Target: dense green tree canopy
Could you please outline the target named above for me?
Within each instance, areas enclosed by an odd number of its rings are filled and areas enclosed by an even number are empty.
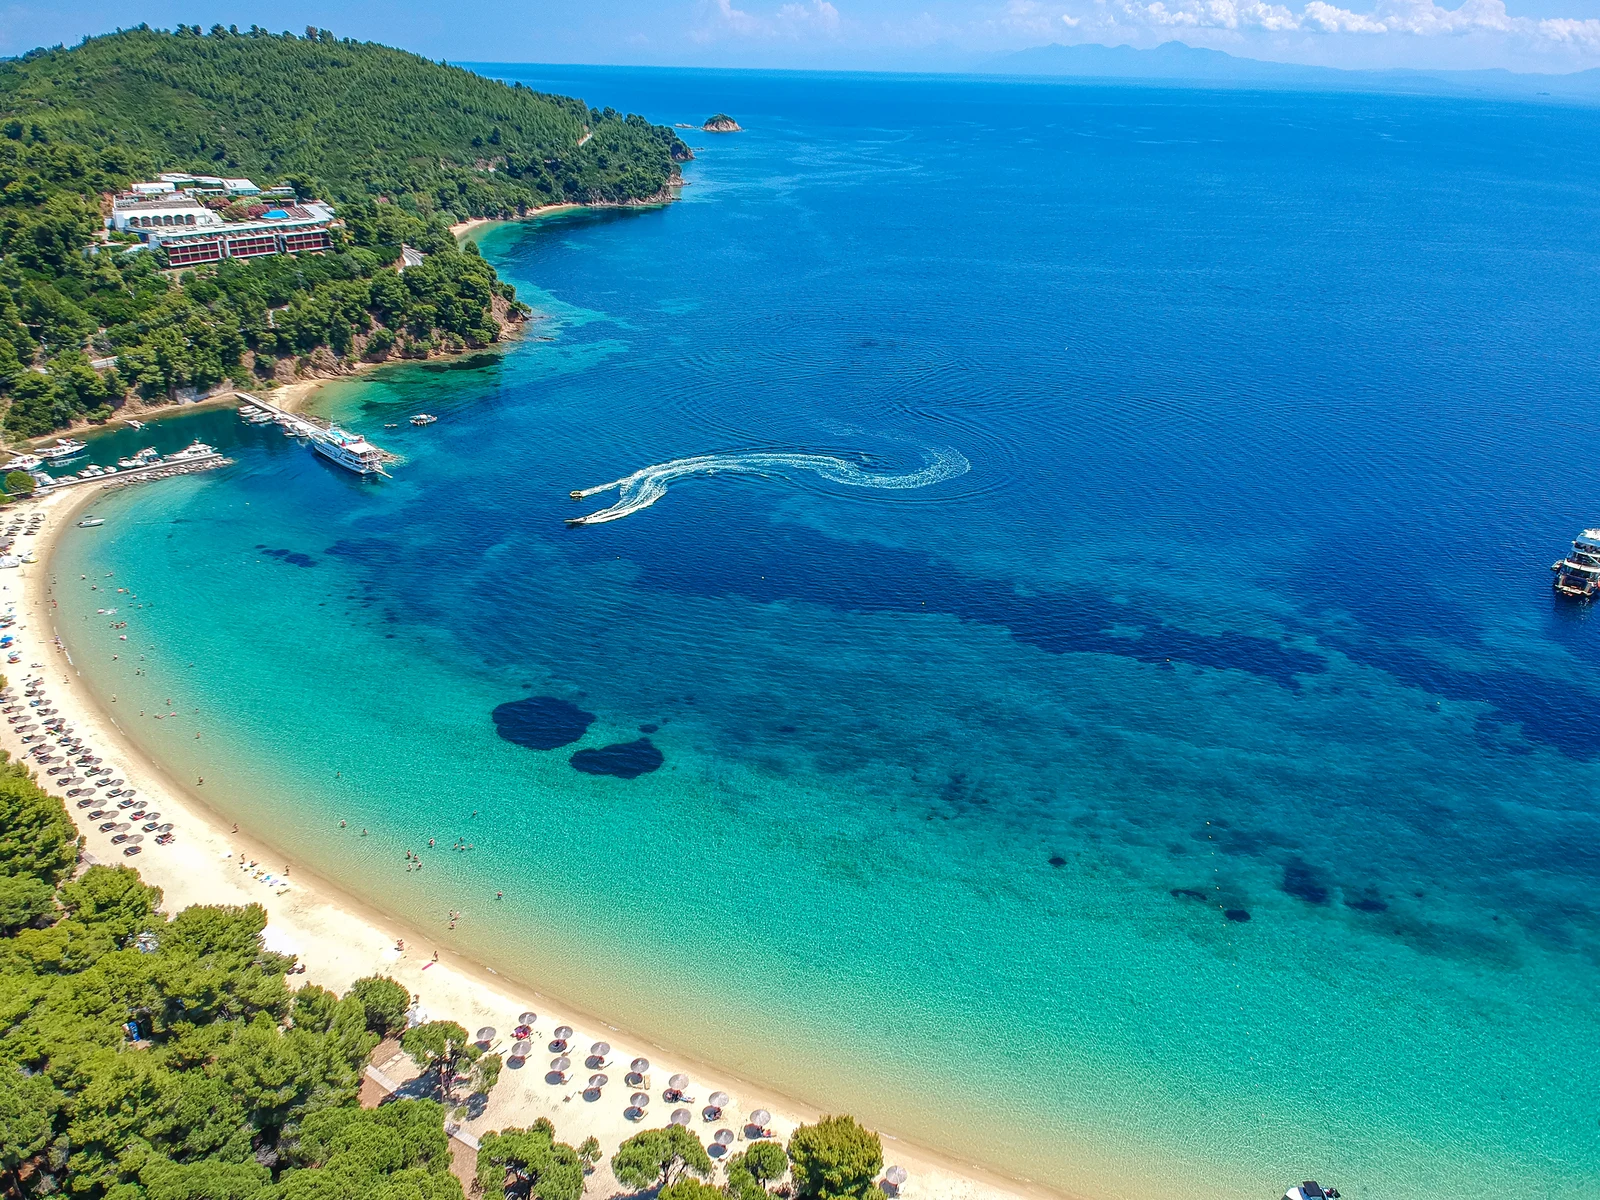
[[[554,1142],[554,1128],[548,1120],[542,1118],[528,1129],[510,1129],[486,1134],[481,1138],[477,1161],[477,1183],[487,1197],[497,1197],[514,1195],[532,1200],[579,1200],[583,1193],[584,1161],[571,1146]]]
[[[645,1130],[622,1142],[611,1161],[612,1171],[620,1183],[638,1189],[669,1185],[688,1172],[706,1179],[713,1173],[713,1164],[702,1143],[694,1133],[683,1126],[670,1125],[664,1129]]]
[[[405,52],[308,28],[304,37],[214,26],[204,35],[196,27],[167,32],[140,27],[0,65],[0,110],[14,115],[26,136],[36,128],[51,140],[121,148],[141,161],[169,163],[167,169],[285,179],[339,201],[378,196],[460,216],[495,216],[561,201],[585,203],[637,200],[659,195],[675,176],[675,161],[689,157],[689,150],[670,130],[577,100],[510,86]]]
[[[826,1116],[813,1125],[803,1125],[796,1129],[788,1144],[788,1155],[792,1164],[797,1195],[818,1200],[844,1200],[850,1198],[881,1200],[882,1193],[874,1183],[884,1162],[879,1135],[863,1128],[850,1116]]]

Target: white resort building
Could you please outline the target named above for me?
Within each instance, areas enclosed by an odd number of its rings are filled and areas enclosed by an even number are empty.
[[[294,202],[292,188],[280,187],[263,191],[249,180],[164,173],[156,181],[134,184],[129,191],[115,197],[107,225],[116,231],[136,234],[144,243],[163,249],[173,267],[282,253],[321,252],[331,247],[329,229],[335,220],[332,208],[322,201]],[[251,200],[249,219],[228,221],[211,205],[223,200]]]

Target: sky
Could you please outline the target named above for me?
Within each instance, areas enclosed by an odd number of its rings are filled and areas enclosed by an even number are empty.
[[[145,22],[154,26],[232,24],[301,32],[308,24],[458,62],[519,62],[891,70],[993,70],[1005,53],[1051,43],[1150,46],[1173,40],[1253,58],[1341,67],[1509,68],[1517,71],[1561,72],[1600,67],[1600,0],[1462,0],[1452,9],[1432,0],[588,0],[582,1],[453,0],[447,5],[400,0],[281,0],[269,6],[233,0],[58,0],[7,4],[0,0],[0,54],[9,55]]]

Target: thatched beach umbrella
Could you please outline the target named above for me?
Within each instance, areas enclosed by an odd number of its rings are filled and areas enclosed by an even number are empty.
[[[604,1057],[609,1054],[611,1048],[608,1043],[602,1041],[593,1043],[591,1047],[591,1055],[598,1057]]]
[[[725,1128],[717,1130],[713,1136],[714,1143],[725,1147],[734,1141],[734,1135],[733,1131]]]
[[[767,1110],[757,1109],[752,1112],[749,1116],[749,1123],[759,1128],[764,1128],[771,1122],[771,1115]]]
[[[708,1099],[709,1105],[720,1109],[728,1106],[731,1102],[730,1096],[725,1091],[716,1091],[711,1094]]]
[[[564,1074],[571,1066],[571,1059],[565,1056],[558,1056],[551,1061],[551,1069]]]
[[[908,1174],[904,1168],[896,1165],[887,1168],[884,1173],[884,1178],[891,1184],[897,1187],[904,1184],[908,1178]]]
[[[648,1105],[651,1099],[649,1093],[642,1092],[636,1092],[630,1097],[630,1101],[633,1106],[642,1109]]]
[[[691,1122],[692,1118],[688,1109],[678,1109],[671,1114],[670,1123],[674,1125],[688,1126]]]
[[[589,1087],[597,1089],[602,1088],[608,1084],[608,1077],[602,1073],[597,1073],[590,1076],[588,1083]]]
[[[668,1087],[675,1091],[681,1091],[687,1088],[690,1082],[689,1077],[685,1074],[679,1073],[673,1075],[668,1081]]]
[[[510,1052],[510,1057],[520,1059],[526,1058],[531,1048],[531,1042],[527,1040],[518,1040],[513,1043]]]
[[[519,1024],[531,1026],[533,1022],[537,1020],[537,1014],[532,1011],[526,1011],[521,1013],[518,1019]]]
[[[561,1025],[554,1030],[552,1035],[555,1039],[564,1041],[570,1039],[573,1035],[573,1029],[569,1026]]]
[[[635,1072],[642,1074],[650,1069],[650,1063],[648,1059],[643,1057],[637,1057],[630,1063],[630,1069]]]

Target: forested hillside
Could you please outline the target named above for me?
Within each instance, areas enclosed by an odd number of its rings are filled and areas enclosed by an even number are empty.
[[[216,28],[166,32],[140,28],[0,63],[0,393],[8,433],[32,437],[86,417],[103,420],[131,396],[157,402],[188,388],[203,392],[229,379],[251,387],[365,358],[416,357],[489,344],[527,311],[471,246],[460,252],[447,230],[455,220],[475,216],[514,216],[550,203],[630,203],[663,198],[688,150],[670,131],[629,116],[502,84],[386,47],[339,40],[325,30],[308,30],[306,37]],[[300,194],[333,200],[343,224],[328,255],[256,259],[169,273],[161,253],[133,252],[102,229],[111,194],[163,169],[250,176],[264,186],[288,181]],[[402,243],[429,255],[421,267],[394,269]]]
[[[492,216],[555,202],[621,202],[659,196],[690,152],[671,130],[608,109],[592,111],[580,100],[536,93],[379,45],[337,39],[330,31],[307,29],[305,37],[195,26],[169,33],[141,28],[87,41],[74,48],[41,51],[0,67],[0,111],[57,139],[128,148],[145,160],[214,174],[313,178],[333,200],[383,196],[460,216]]]

